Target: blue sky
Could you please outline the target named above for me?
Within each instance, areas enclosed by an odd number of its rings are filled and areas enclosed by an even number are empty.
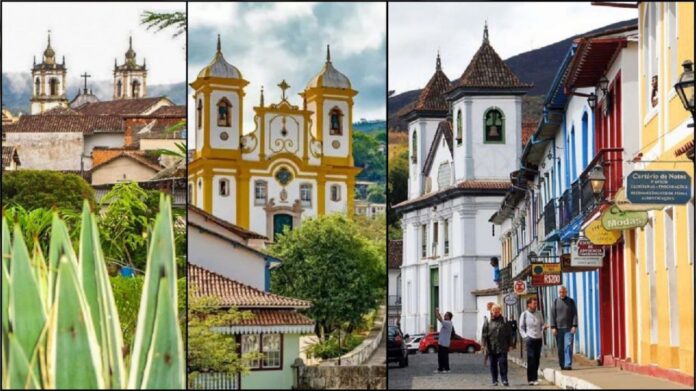
[[[326,45],[330,43],[332,61],[335,67],[350,78],[354,89],[360,92],[355,98],[354,119],[384,119],[386,108],[386,3],[189,3],[188,68],[189,81],[193,81],[201,68],[208,64],[214,55],[217,33],[222,35],[222,48],[226,59],[240,70],[244,78],[250,82],[245,91],[244,132],[253,131],[253,106],[258,105],[261,85],[264,86],[266,104],[280,101],[280,90],[276,85],[284,79],[292,86],[288,92],[292,104],[301,105],[301,98],[297,95],[323,66],[325,59]],[[189,147],[193,147],[191,130],[189,137]]]

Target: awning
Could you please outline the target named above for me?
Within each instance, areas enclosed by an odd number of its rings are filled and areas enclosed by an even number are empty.
[[[559,240],[562,242],[568,242],[573,239],[577,238],[579,236],[580,228],[584,221],[581,215],[574,218],[571,222],[561,229],[559,231]]]
[[[576,54],[571,64],[570,71],[565,83],[567,89],[596,86],[599,80],[606,72],[609,66],[622,48],[626,46],[627,41],[625,37],[619,38],[582,38],[577,41],[578,45]]]

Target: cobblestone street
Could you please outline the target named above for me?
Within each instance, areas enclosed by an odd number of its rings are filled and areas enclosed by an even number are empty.
[[[450,362],[451,372],[447,374],[434,374],[433,370],[437,367],[437,354],[422,354],[409,355],[409,366],[405,368],[400,368],[395,364],[390,364],[388,371],[388,389],[486,389],[507,388],[502,386],[495,387],[491,385],[490,370],[482,364],[483,358],[481,354],[450,354]],[[529,386],[526,381],[526,369],[509,361],[508,366],[509,389],[557,389],[559,388],[542,380],[538,386]],[[518,350],[511,353],[519,354]]]

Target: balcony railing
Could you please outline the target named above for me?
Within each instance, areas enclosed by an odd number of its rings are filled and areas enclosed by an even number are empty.
[[[556,208],[556,199],[551,199],[544,208],[544,236],[546,236],[550,233],[557,229]]]

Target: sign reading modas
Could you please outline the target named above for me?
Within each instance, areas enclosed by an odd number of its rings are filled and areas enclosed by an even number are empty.
[[[531,266],[532,286],[548,286],[561,285],[562,281],[561,274],[561,263],[532,263]]]
[[[648,213],[645,211],[622,211],[615,205],[613,205],[604,211],[601,217],[601,221],[604,228],[608,230],[620,230],[644,227],[648,221]]]
[[[590,240],[593,244],[598,245],[612,245],[616,243],[621,236],[621,231],[615,230],[609,230],[605,229],[601,221],[599,219],[591,222],[584,230],[584,236]]]
[[[585,238],[579,238],[577,242],[572,246],[572,250],[570,262],[570,266],[577,267],[601,267],[604,254],[604,247],[595,245]]]
[[[651,171],[640,170],[634,171],[628,175],[626,189],[627,197],[630,202],[634,204],[661,204],[665,205],[684,204],[688,202],[691,198],[692,189],[691,178],[689,174],[683,171]]]

